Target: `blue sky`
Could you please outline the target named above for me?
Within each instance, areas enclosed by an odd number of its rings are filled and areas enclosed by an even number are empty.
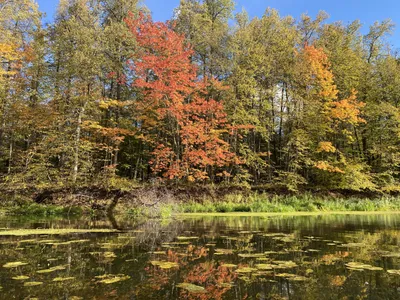
[[[400,0],[302,0],[237,0],[236,10],[241,11],[243,7],[248,11],[251,17],[262,15],[267,7],[275,8],[279,11],[281,15],[291,15],[297,19],[303,13],[307,13],[314,17],[320,10],[325,10],[330,16],[329,22],[341,20],[346,24],[357,19],[365,26],[364,31],[368,30],[368,27],[376,21],[381,21],[390,17],[397,25],[395,33],[390,39],[390,43],[400,48]],[[174,8],[179,5],[179,0],[144,0],[143,3],[152,11],[154,20],[160,21],[164,21],[171,18]],[[58,1],[56,0],[37,0],[41,10],[47,13],[46,21],[48,22],[52,20]]]

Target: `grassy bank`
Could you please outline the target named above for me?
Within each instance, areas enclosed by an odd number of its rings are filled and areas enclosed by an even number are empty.
[[[308,214],[312,213],[319,214],[323,213],[354,212],[400,212],[400,197],[394,197],[388,196],[370,199],[351,197],[339,197],[333,196],[329,197],[315,196],[311,194],[305,194],[293,196],[274,195],[255,193],[249,195],[235,194],[229,194],[217,200],[206,198],[201,201],[191,201],[166,204],[161,205],[157,208],[146,208],[140,207],[128,210],[128,214],[135,216],[156,216],[167,217],[175,215],[194,214],[227,215],[288,214]]]
[[[400,211],[400,197],[392,197],[388,196],[372,199],[364,199],[352,197],[347,198],[335,197],[321,197],[310,194],[305,194],[297,196],[285,196],[262,194],[255,193],[245,197],[239,194],[233,195],[228,195],[219,201],[214,201],[206,200],[202,202],[194,202],[182,203],[176,208],[179,213],[227,213],[238,212],[261,213],[283,213],[306,212],[348,212],[352,211],[359,212],[367,212]]]
[[[346,197],[342,195],[334,194],[317,195],[309,193],[294,195],[276,195],[255,192],[247,193],[234,192],[216,196],[205,195],[201,197],[181,199],[170,196],[165,199],[158,199],[155,193],[150,201],[158,204],[150,207],[131,202],[128,198],[120,201],[114,210],[115,214],[126,214],[132,217],[144,217],[167,218],[175,215],[190,214],[223,214],[236,213],[255,214],[259,213],[264,214],[273,213],[283,214],[306,213],[367,212],[395,212],[400,211],[400,196],[385,196],[368,198],[362,197]],[[22,202],[18,203],[8,202],[13,204],[0,208],[0,214],[41,216],[45,217],[52,216],[61,216],[100,213],[107,211],[105,204],[98,210],[82,205],[81,206],[51,205]]]

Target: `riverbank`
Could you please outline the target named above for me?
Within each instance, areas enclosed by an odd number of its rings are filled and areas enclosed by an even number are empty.
[[[0,207],[0,214],[16,215],[49,216],[108,214],[121,214],[133,217],[143,217],[166,218],[186,214],[200,214],[223,215],[240,213],[253,215],[260,214],[332,213],[361,212],[395,212],[400,211],[400,196],[362,193],[355,194],[332,192],[306,192],[295,195],[284,193],[280,194],[263,191],[257,191],[233,189],[219,189],[201,188],[193,189],[176,188],[172,189],[164,187],[144,187],[128,191],[91,189],[72,191],[47,191],[35,194],[31,197],[15,194],[6,201],[3,201]]]

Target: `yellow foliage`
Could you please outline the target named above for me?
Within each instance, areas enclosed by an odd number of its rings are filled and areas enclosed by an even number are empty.
[[[318,146],[317,152],[319,153],[324,152],[330,153],[334,153],[336,152],[336,148],[333,146],[331,142],[320,142]]]
[[[21,58],[20,53],[19,53],[16,45],[14,44],[4,43],[0,43],[0,61],[8,63],[12,63],[17,60]],[[0,67],[0,80],[1,82],[3,76],[16,74],[14,70],[7,70]]]
[[[315,167],[320,170],[329,172],[330,173],[338,173],[345,174],[345,172],[339,168],[331,165],[328,162],[324,161],[320,161],[315,164]]]

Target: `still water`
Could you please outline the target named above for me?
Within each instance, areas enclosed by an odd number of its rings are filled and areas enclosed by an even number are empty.
[[[336,215],[332,216],[264,217],[192,217],[167,220],[130,220],[124,219],[100,220],[84,218],[78,219],[32,220],[9,218],[0,218],[0,299],[205,299],[400,299],[400,215]]]

